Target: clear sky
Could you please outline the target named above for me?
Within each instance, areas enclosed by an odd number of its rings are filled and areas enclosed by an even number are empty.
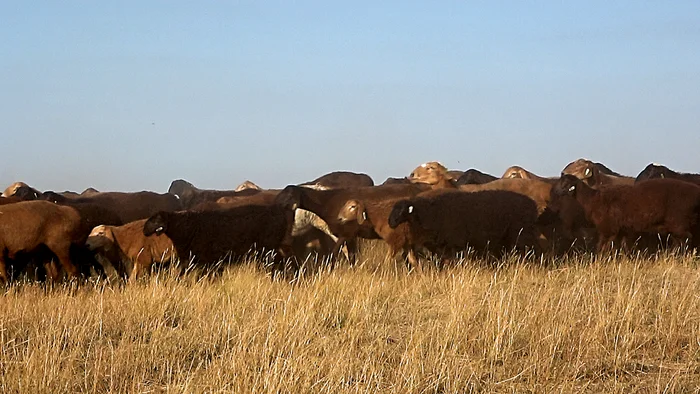
[[[146,190],[165,191],[173,179],[184,178],[203,188],[232,188],[247,178],[268,189],[305,181],[336,169],[369,173],[379,184],[388,176],[404,176],[423,161],[438,160],[452,169],[476,168],[499,176],[509,165],[520,165],[541,175],[557,175],[567,163],[581,156],[602,162],[620,173],[635,175],[652,160],[685,172],[700,172],[700,1],[513,1],[397,2],[273,1],[228,2],[140,1],[1,1],[0,10],[0,186],[20,179],[42,190]]]

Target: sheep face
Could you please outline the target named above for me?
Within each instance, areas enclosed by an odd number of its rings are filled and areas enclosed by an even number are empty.
[[[114,237],[112,231],[110,227],[104,225],[100,225],[95,227],[91,232],[85,244],[88,249],[92,251],[101,250],[105,251],[109,251],[112,247],[114,243]]]
[[[393,207],[389,217],[388,222],[389,226],[393,229],[397,227],[402,223],[409,221],[414,214],[414,207],[412,203],[408,200],[401,200],[396,203]]]
[[[56,203],[65,203],[68,199],[64,196],[52,191],[48,191],[43,193],[42,194],[41,199],[48,201],[50,201]]]
[[[356,220],[358,224],[362,225],[367,219],[366,211],[362,203],[356,200],[348,200],[339,212],[338,219],[340,223],[346,223],[351,221]]]
[[[638,175],[637,180],[672,177],[671,170],[664,166],[654,163],[650,164]]]
[[[147,220],[144,225],[143,232],[145,236],[149,236],[153,234],[160,235],[167,231],[169,214],[168,212],[159,212]]]
[[[555,196],[562,196],[567,195],[575,197],[577,190],[582,186],[583,182],[574,175],[570,175],[564,174],[557,183],[553,186],[551,190],[551,194]]]
[[[513,166],[509,168],[508,168],[503,175],[502,178],[518,178],[529,179],[530,177],[528,173],[521,167],[517,166]]]
[[[435,161],[433,162],[428,162],[420,165],[410,174],[409,179],[412,183],[423,183],[433,185],[439,183],[443,179],[451,179],[451,177],[448,173],[448,169],[440,163]]]
[[[11,185],[7,187],[4,191],[1,196],[4,197],[9,197],[14,196],[17,190],[21,187],[29,187],[26,183],[22,182],[16,182]]]

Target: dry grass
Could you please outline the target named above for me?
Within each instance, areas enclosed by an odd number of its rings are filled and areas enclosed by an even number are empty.
[[[50,290],[31,284],[12,286],[0,298],[0,391],[35,393],[80,392],[193,392],[318,393],[369,392],[410,393],[493,392],[689,392],[700,387],[700,276],[695,258],[667,255],[650,259],[611,258],[601,262],[585,258],[558,263],[556,268],[513,262],[498,270],[472,264],[439,270],[429,268],[408,273],[403,266],[381,261],[383,246],[374,243],[365,250],[363,263],[353,268],[344,266],[310,275],[297,282],[273,281],[252,263],[230,268],[220,277],[198,280],[191,274],[180,280],[169,274],[154,275],[132,286],[97,285],[59,286]]]

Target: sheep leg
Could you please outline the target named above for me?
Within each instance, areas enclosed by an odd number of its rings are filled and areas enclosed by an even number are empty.
[[[51,246],[47,245],[51,251],[55,254],[65,272],[71,277],[76,278],[80,276],[80,272],[78,268],[73,263],[70,258],[70,244],[65,245],[55,245]],[[49,272],[53,280],[57,280],[59,276],[56,268],[53,272]]]
[[[612,252],[613,248],[613,244],[616,237],[615,235],[610,236],[610,235],[605,236],[607,235],[600,234],[599,237],[597,248],[598,253],[600,254]]]
[[[9,281],[6,263],[4,256],[0,255],[0,283],[8,283]]]

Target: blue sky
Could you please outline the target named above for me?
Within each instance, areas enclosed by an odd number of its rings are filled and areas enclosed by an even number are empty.
[[[438,160],[453,169],[477,168],[499,176],[509,165],[520,165],[542,175],[557,175],[567,163],[582,156],[605,163],[618,172],[635,175],[652,160],[678,170],[700,172],[700,2],[593,1],[569,2],[538,1],[382,2],[261,1],[243,2],[122,1],[118,2],[8,2],[0,2],[0,186],[22,179],[42,190],[146,190],[165,191],[173,179],[184,178],[203,188],[232,188],[247,178],[268,189],[305,181],[335,169],[367,172],[379,183],[389,176],[404,176],[423,161]]]

